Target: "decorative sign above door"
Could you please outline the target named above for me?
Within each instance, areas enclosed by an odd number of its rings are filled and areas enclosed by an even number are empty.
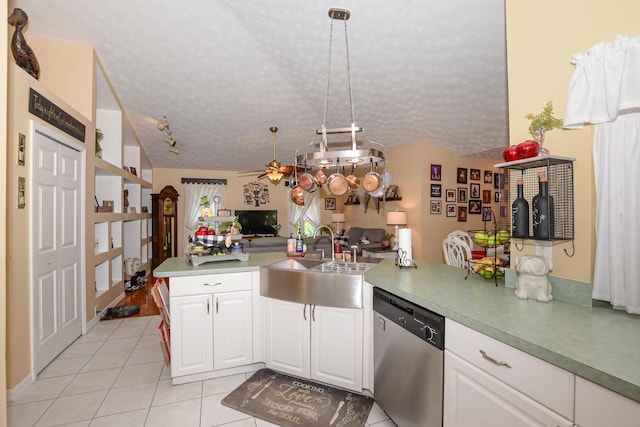
[[[85,141],[85,134],[86,126],[79,121],[32,88],[30,88],[29,95],[29,112],[54,126],[62,131],[84,143]]]

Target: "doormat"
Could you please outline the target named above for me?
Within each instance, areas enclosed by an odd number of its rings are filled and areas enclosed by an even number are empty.
[[[278,373],[268,369],[261,369],[222,400],[222,404],[229,407],[281,426],[290,427],[304,426],[309,427],[323,426],[344,427],[364,427],[374,400],[369,397],[306,380]]]

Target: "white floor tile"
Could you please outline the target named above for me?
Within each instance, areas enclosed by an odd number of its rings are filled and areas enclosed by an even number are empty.
[[[102,344],[101,342],[88,342],[80,343],[76,341],[72,344],[59,355],[56,359],[61,359],[82,357],[95,355],[98,350]]]
[[[29,427],[33,426],[55,400],[53,399],[11,406],[7,407],[8,423],[8,427]]]
[[[38,378],[47,378],[65,375],[75,374],[79,372],[89,360],[91,356],[86,356],[84,357],[80,357],[64,359],[57,359],[51,362],[38,376]]]
[[[259,425],[263,427],[268,426],[275,426],[275,425],[267,423],[268,424],[258,424],[256,423],[256,419],[252,418],[247,418],[242,420],[226,424],[222,427],[255,427]]]
[[[127,367],[127,366],[122,368],[113,386],[114,388],[159,381],[163,366],[163,362],[154,362]]]
[[[129,338],[134,337],[138,337],[142,336],[144,331],[145,331],[146,327],[145,325],[136,325],[128,327],[122,326],[113,331],[109,339]]]
[[[153,406],[158,406],[196,398],[200,399],[202,395],[202,381],[177,385],[172,385],[171,380],[163,380],[158,383],[152,405]]]
[[[111,389],[104,400],[96,415],[98,417],[124,412],[142,409],[149,408],[157,385],[154,381],[153,383],[149,383]]]
[[[189,400],[177,402],[159,406],[155,406],[151,408],[145,425],[150,427],[161,426],[199,427],[201,426],[200,416],[201,412],[201,399],[197,398]]]
[[[101,404],[108,391],[103,390],[74,396],[63,397],[56,399],[35,425],[35,427],[43,427],[56,426],[69,423],[83,421],[89,421],[93,418]]]
[[[255,418],[255,420],[254,420],[257,427],[278,427],[278,425],[276,424],[271,423],[267,421],[263,420],[259,418]]]
[[[136,348],[131,352],[130,356],[125,364],[127,366],[136,365],[154,362],[164,362],[164,357],[159,347],[157,348]]]
[[[392,420],[388,419],[387,420],[374,424],[368,424],[369,426],[374,427],[396,427],[396,425]]]
[[[134,349],[137,345],[140,338],[138,337],[131,337],[127,338],[111,338],[105,342],[99,349],[99,354],[104,354],[117,352],[130,351]]]
[[[201,426],[206,427],[216,426],[242,420],[248,418],[253,418],[244,413],[222,405],[221,401],[226,395],[225,393],[202,397],[202,403]]]
[[[18,404],[38,401],[57,398],[73,379],[75,375],[68,375],[66,376],[38,379],[35,383],[28,386],[21,395],[16,397],[16,401],[11,404]]]
[[[115,352],[117,353],[99,354],[92,357],[83,368],[80,372],[89,372],[93,371],[100,370],[123,367],[127,360],[131,352]]]
[[[136,348],[150,348],[157,349],[161,340],[159,333],[157,333],[150,335],[143,335],[136,344]]]
[[[245,374],[238,374],[229,376],[213,379],[203,381],[203,390],[202,395],[205,396],[216,394],[224,393],[228,393],[232,391],[246,381],[246,377]]]
[[[375,401],[368,416],[367,423],[372,425],[388,420],[389,418],[387,415],[380,407]]]
[[[144,427],[148,413],[148,409],[139,410],[121,413],[103,417],[94,418],[91,422],[90,427]],[[158,427],[162,425],[158,423]]]
[[[120,370],[118,367],[113,369],[109,369],[78,374],[65,389],[60,396],[69,396],[101,390],[107,390],[111,388]]]

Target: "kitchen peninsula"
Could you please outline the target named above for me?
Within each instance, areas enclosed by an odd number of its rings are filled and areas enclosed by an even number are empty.
[[[496,286],[475,274],[465,279],[466,271],[434,262],[416,260],[417,269],[398,269],[392,260],[383,260],[364,274],[365,282],[378,287],[442,315],[448,320],[462,325],[577,376],[627,397],[640,408],[640,317],[603,307],[589,307],[556,299],[549,303],[517,299],[513,289],[502,285]],[[184,290],[193,288],[195,277],[197,283],[209,283],[219,290],[207,290],[208,295],[226,290],[238,297],[244,291],[247,303],[252,302],[251,312],[253,331],[248,324],[244,333],[254,336],[250,355],[240,343],[245,337],[237,334],[225,335],[222,339],[228,340],[227,346],[236,350],[233,358],[245,352],[245,358],[237,357],[246,365],[264,362],[262,297],[259,293],[260,267],[283,260],[285,253],[252,254],[248,262],[233,261],[207,264],[194,267],[184,258],[170,258],[153,271],[155,277],[170,277],[172,336],[172,365],[181,360],[173,338],[183,332],[176,328],[175,322],[182,312],[174,306],[174,298],[187,298]],[[208,297],[194,303],[203,314],[207,303],[214,304]],[[202,327],[216,329],[219,325],[207,324]],[[364,318],[365,325],[372,319]],[[211,322],[203,317],[202,322]],[[212,348],[212,352],[221,350]]]

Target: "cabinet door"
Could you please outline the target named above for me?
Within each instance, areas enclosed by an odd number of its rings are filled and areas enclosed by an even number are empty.
[[[634,401],[628,398],[589,381],[580,377],[576,377],[576,393],[575,422],[577,426],[584,427],[610,426],[623,427],[639,426],[640,422],[640,402]]]
[[[197,295],[193,296],[174,297],[170,299],[171,341],[171,376],[174,377],[205,372],[213,370],[213,330],[212,295]]]
[[[224,369],[253,363],[252,334],[252,291],[241,291],[233,292],[214,294],[214,304],[213,339],[214,369]]]
[[[310,306],[273,299],[265,298],[265,362],[267,367],[303,378],[309,378],[310,370]]]
[[[573,426],[572,422],[564,418],[457,356],[449,351],[445,351],[445,372],[443,426],[448,427],[481,426],[506,427],[531,426]]]
[[[357,391],[362,391],[363,366],[363,311],[359,309],[347,309],[313,306],[311,313],[311,379]]]

